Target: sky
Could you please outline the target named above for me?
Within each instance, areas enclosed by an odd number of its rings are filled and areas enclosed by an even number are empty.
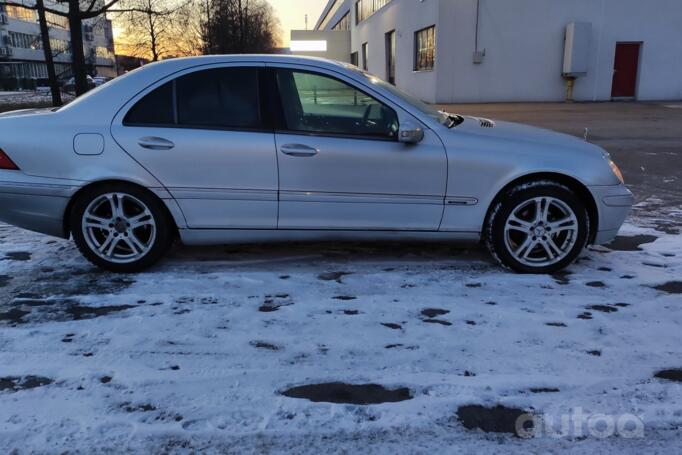
[[[326,4],[328,0],[268,0],[272,5],[281,23],[281,46],[289,47],[290,35],[290,31],[297,29],[305,29],[305,15],[308,14],[308,29],[313,28]]]
[[[327,2],[327,0],[266,0],[272,5],[281,25],[280,45],[288,48],[290,40],[290,31],[293,30],[305,29],[305,15],[308,14],[308,28],[313,29]],[[117,40],[123,32],[119,25],[114,23],[114,35]]]

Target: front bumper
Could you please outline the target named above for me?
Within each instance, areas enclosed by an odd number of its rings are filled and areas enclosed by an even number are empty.
[[[22,228],[49,235],[60,237],[65,237],[63,217],[70,197],[73,193],[75,187],[64,183],[57,179],[47,179],[31,177],[16,171],[0,171],[0,221]]]
[[[589,188],[596,202],[599,216],[598,229],[593,243],[599,245],[607,243],[614,239],[627,217],[634,203],[634,195],[623,185],[617,185],[613,186],[593,186]]]

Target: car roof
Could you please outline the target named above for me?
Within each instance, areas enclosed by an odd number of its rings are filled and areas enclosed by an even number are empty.
[[[316,57],[294,55],[274,54],[226,54],[222,55],[213,55],[189,57],[175,58],[152,63],[147,65],[175,67],[179,69],[199,65],[218,63],[245,62],[273,63],[284,64],[288,63],[295,64],[309,64],[320,67],[334,68],[347,67],[348,64],[324,58]]]

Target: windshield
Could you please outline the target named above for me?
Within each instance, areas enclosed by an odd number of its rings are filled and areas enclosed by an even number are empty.
[[[460,124],[463,120],[460,116],[454,115],[441,111],[417,98],[406,93],[400,90],[396,87],[366,72],[353,68],[364,77],[373,85],[379,86],[414,107],[422,113],[432,118],[441,124],[451,128]]]

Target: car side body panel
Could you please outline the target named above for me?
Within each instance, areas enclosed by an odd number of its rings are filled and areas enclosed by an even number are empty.
[[[611,172],[603,149],[575,138],[534,128],[499,122],[489,129],[478,119],[468,118],[459,126],[449,129],[345,65],[324,60],[297,57],[248,55],[187,58],[152,64],[102,85],[56,112],[37,110],[0,114],[0,148],[5,150],[22,171],[0,171],[0,220],[50,235],[65,236],[64,218],[69,201],[82,187],[104,181],[123,181],[142,186],[157,194],[169,209],[185,243],[219,243],[236,241],[347,238],[432,238],[473,240],[479,237],[488,211],[494,199],[511,181],[541,173],[554,173],[570,177],[588,189],[597,207],[599,230],[595,241],[600,244],[613,238],[628,212],[633,197]],[[215,66],[236,64],[304,67],[316,72],[334,73],[396,109],[404,118],[412,117],[424,127],[426,138],[423,143],[396,149],[402,183],[387,190],[366,187],[350,192],[340,187],[334,190],[334,174],[304,177],[330,183],[317,191],[296,187],[297,171],[278,166],[279,144],[274,132],[256,140],[249,133],[203,132],[181,130],[175,138],[184,152],[199,145],[209,156],[224,152],[213,148],[215,142],[230,141],[240,150],[271,148],[259,165],[263,174],[245,172],[247,158],[236,157],[230,162],[234,169],[214,169],[216,163],[182,155],[166,168],[131,144],[150,131],[136,131],[134,136],[124,138],[119,129],[121,117],[134,102],[162,82],[186,72]],[[378,209],[372,216],[395,217],[393,224],[341,223],[354,216],[362,220],[362,214],[331,210],[345,202]],[[304,199],[313,203],[316,222],[305,223],[297,208]],[[408,154],[415,155],[428,148],[434,159],[421,161],[426,167],[409,168]],[[202,167],[210,182],[183,179],[192,165]],[[277,227],[272,217],[281,218],[282,207],[286,216],[299,221]],[[279,176],[283,170],[291,187],[280,188]],[[407,208],[416,222],[411,223],[399,211]],[[104,140],[76,140],[80,134]],[[386,194],[393,205],[380,205]],[[319,220],[325,218],[333,220],[323,227]],[[412,179],[428,180],[417,186]],[[339,172],[349,164],[337,163]],[[440,212],[442,220],[432,223]],[[418,220],[429,218],[426,226]],[[294,138],[281,136],[286,143]]]

